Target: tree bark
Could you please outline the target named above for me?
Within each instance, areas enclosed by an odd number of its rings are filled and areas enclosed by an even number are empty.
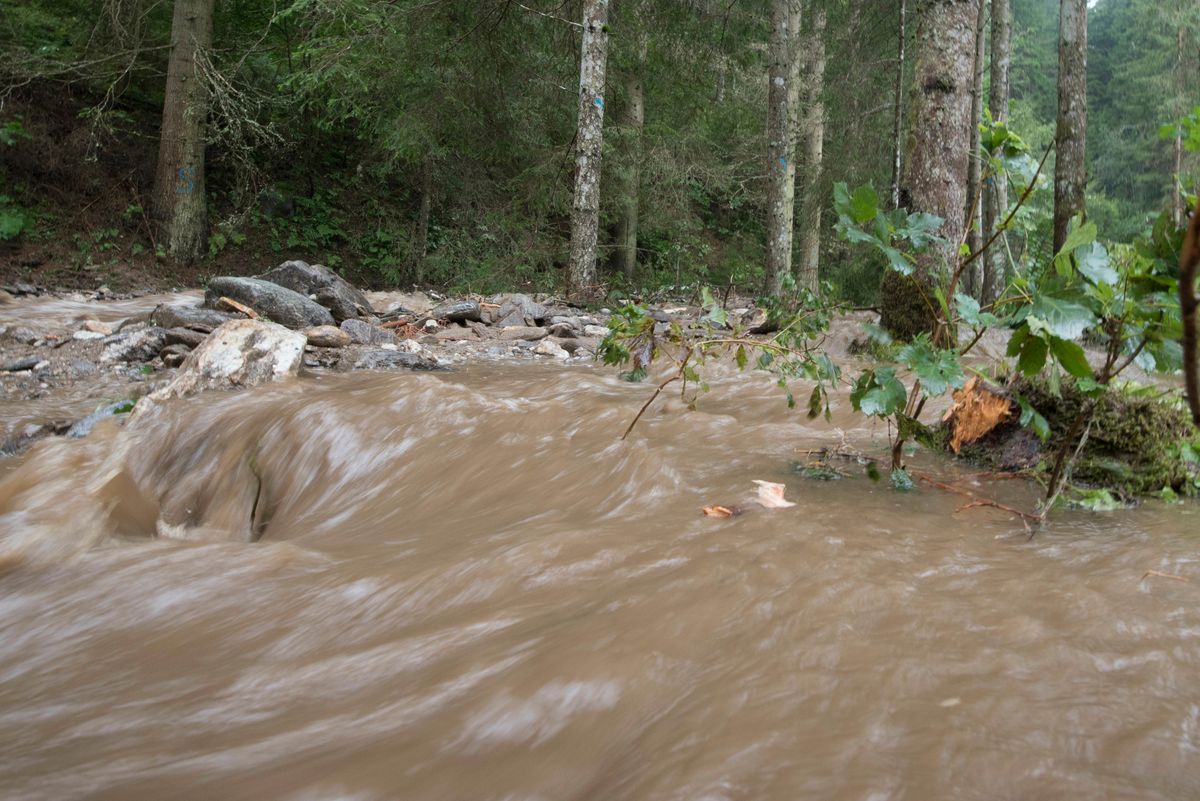
[[[1087,108],[1086,86],[1087,42],[1087,0],[1061,0],[1059,35],[1058,110],[1057,112],[1055,186],[1053,224],[1053,246],[1056,253],[1065,241],[1070,220],[1085,211],[1086,166],[1085,155]]]
[[[209,100],[207,86],[199,71],[197,55],[211,47],[214,0],[175,0],[171,33],[171,41],[152,208],[160,240],[174,259],[185,262],[197,259],[205,252],[207,244],[207,223],[204,168],[205,128]]]
[[[596,267],[599,215],[599,200],[604,108],[604,96],[608,38],[607,23],[609,0],[588,0],[584,3],[577,132],[575,183],[572,213],[568,293],[593,296],[597,292]]]
[[[983,98],[984,92],[983,79],[985,56],[985,34],[987,19],[987,0],[978,0],[978,10],[973,78],[970,135],[971,141],[966,207],[964,211],[968,245],[972,253],[978,251],[982,246],[983,223],[981,186],[982,172],[982,140],[979,126],[983,118]],[[964,290],[978,299],[983,282],[983,263],[978,258],[971,266],[967,275],[963,276],[966,284]]]
[[[645,104],[644,89],[642,78],[648,50],[648,43],[644,29],[639,33],[637,62],[634,68],[626,77],[626,91],[628,106],[626,117],[626,126],[629,144],[628,163],[620,174],[621,194],[616,235],[616,263],[627,279],[633,280],[637,264],[637,241],[639,221],[639,201]]]
[[[433,189],[433,156],[427,152],[422,164],[421,175],[421,191],[420,202],[413,241],[412,258],[412,271],[414,280],[418,285],[424,281],[424,269],[425,261],[428,250],[428,238],[431,212]]]
[[[907,0],[899,0],[898,46],[893,119],[892,160],[892,173],[890,193],[891,209],[900,207],[900,189],[902,162],[903,138],[904,83],[906,63],[907,13]]]
[[[806,78],[807,84],[806,110],[802,134],[804,149],[804,182],[803,186],[799,254],[800,262],[798,285],[815,293],[819,290],[819,271],[822,200],[819,194],[820,181],[823,165],[823,143],[825,128],[825,111],[823,96],[826,59],[825,32],[827,19],[824,7],[813,9],[810,33],[805,42],[805,48],[809,62]]]
[[[994,122],[1007,122],[1009,115],[1009,76],[1011,60],[1011,38],[1012,24],[1009,0],[991,0],[991,33],[990,90],[988,106]],[[1008,207],[1007,175],[1001,170],[990,176],[984,195],[984,221],[985,241],[991,238]],[[1006,267],[1003,239],[999,239],[981,259],[984,263],[980,300],[986,304],[996,301],[1004,287]]]
[[[1172,218],[1177,228],[1183,227],[1186,221],[1185,214],[1185,204],[1181,189],[1183,176],[1183,140],[1181,132],[1177,132],[1173,142],[1173,174],[1176,186],[1172,187],[1171,198]],[[1184,69],[1184,57],[1185,29],[1182,22],[1177,30],[1177,54],[1175,68],[1175,76],[1177,85],[1182,97],[1186,97],[1186,87],[1187,81]],[[1178,111],[1180,117],[1186,112],[1186,106],[1182,104]]]
[[[795,0],[771,0],[771,34],[769,50],[768,135],[768,174],[769,178],[766,264],[763,290],[764,294],[775,296],[781,292],[783,278],[791,269],[794,204],[794,117],[790,107],[791,88],[788,84],[793,82],[792,60],[795,50],[793,20],[799,18]]]
[[[920,6],[915,67],[916,92],[911,116],[912,126],[903,173],[901,196],[911,210],[934,214],[944,219],[940,233],[949,243],[943,248],[930,248],[920,255],[914,273],[908,277],[889,269],[884,273],[880,295],[881,323],[900,338],[910,338],[921,332],[935,330],[937,302],[932,287],[945,281],[949,267],[957,260],[957,247],[962,238],[970,146],[971,93],[974,61],[978,0],[931,0]]]

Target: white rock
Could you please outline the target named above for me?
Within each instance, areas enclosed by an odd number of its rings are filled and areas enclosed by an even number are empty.
[[[586,325],[584,328],[584,335],[588,337],[606,337],[610,332],[608,328],[604,326],[592,325]]]
[[[543,339],[533,349],[534,353],[558,359],[568,359],[570,354],[566,350],[556,343],[547,339]]]
[[[82,341],[104,339],[107,334],[89,330],[80,330],[73,333],[72,337],[73,339]]]
[[[176,378],[167,385],[142,399],[134,410],[134,417],[154,408],[158,402],[195,393],[204,390],[252,386],[296,375],[302,363],[306,339],[303,334],[274,323],[257,320],[237,319],[222,324],[191,353],[180,367]]]

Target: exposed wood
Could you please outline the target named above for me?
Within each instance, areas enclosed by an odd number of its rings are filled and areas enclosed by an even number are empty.
[[[1197,363],[1197,309],[1198,301],[1195,287],[1197,270],[1200,265],[1200,208],[1193,214],[1181,252],[1179,276],[1179,286],[1182,328],[1183,365],[1185,377],[1185,388],[1188,405],[1195,425],[1200,428],[1200,367]]]

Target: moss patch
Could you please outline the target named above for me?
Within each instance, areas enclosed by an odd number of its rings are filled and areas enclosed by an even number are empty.
[[[1173,398],[1133,393],[1115,388],[1107,391],[1099,400],[1087,445],[1074,466],[1072,483],[1106,489],[1126,498],[1156,494],[1166,486],[1179,494],[1195,495],[1200,466],[1191,457],[1190,443],[1198,436],[1184,410]],[[1088,399],[1073,387],[1063,387],[1060,396],[1052,395],[1046,380],[1018,378],[1010,384],[1010,391],[1022,397],[1047,419],[1052,434],[1046,444],[1020,425],[1016,405],[1010,419],[980,441],[964,447],[960,457],[994,470],[1007,471],[1049,469],[1075,418]]]

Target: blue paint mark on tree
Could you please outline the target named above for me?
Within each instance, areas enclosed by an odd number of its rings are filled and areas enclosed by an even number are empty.
[[[603,98],[599,96],[594,98],[594,103],[597,107],[602,109],[604,105]]]
[[[195,167],[180,167],[178,170],[178,176],[179,180],[176,186],[176,194],[191,194],[195,188]]]

